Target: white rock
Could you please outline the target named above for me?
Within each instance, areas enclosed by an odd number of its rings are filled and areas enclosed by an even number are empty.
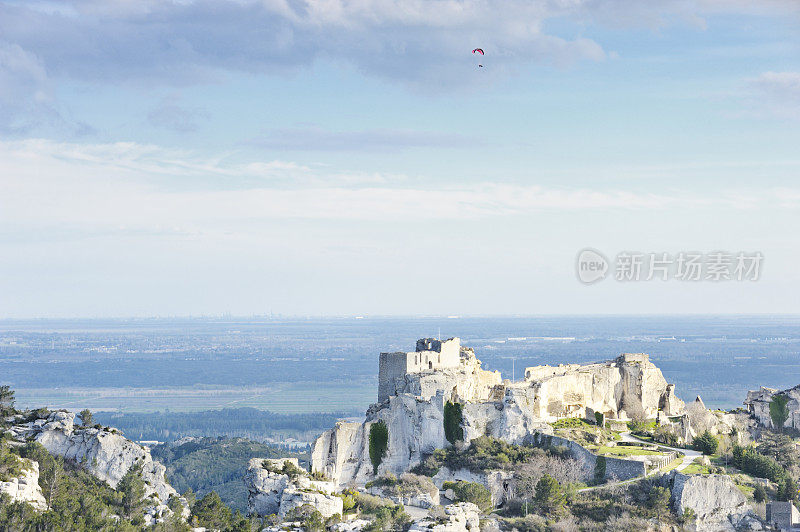
[[[12,427],[12,436],[19,441],[34,440],[42,444],[50,453],[78,463],[95,477],[107,483],[115,489],[123,477],[134,464],[142,464],[142,477],[145,483],[145,491],[147,496],[155,494],[162,502],[178,494],[164,479],[165,467],[152,459],[149,451],[118,433],[102,429],[90,428],[79,428],[74,425],[75,413],[58,411],[50,414],[48,418]]]
[[[757,518],[748,505],[745,497],[728,475],[685,475],[678,473],[674,473],[674,481],[672,491],[672,504],[675,511],[680,515],[688,508],[692,509],[696,516],[695,526],[698,532],[705,532],[734,531],[745,525],[751,530],[759,530],[760,524]]]
[[[17,458],[24,463],[22,474],[18,477],[12,478],[6,482],[0,482],[0,494],[5,494],[9,496],[12,502],[24,502],[29,504],[38,510],[46,510],[47,506],[46,501],[43,495],[38,482],[39,478],[39,466],[37,462],[27,459]]]
[[[467,532],[465,531],[478,532],[480,529],[480,516],[481,512],[477,506],[471,503],[462,502],[460,503],[449,505],[444,508],[446,518],[445,522],[441,523],[428,518],[413,522],[409,530],[416,532],[432,531],[439,532]]]
[[[249,515],[264,516],[276,514],[283,518],[294,508],[307,504],[316,507],[326,518],[336,514],[343,514],[343,500],[335,494],[335,486],[332,482],[312,480],[306,476],[299,476],[292,478],[287,474],[272,472],[264,467],[265,463],[274,471],[279,471],[287,461],[299,468],[297,458],[277,459],[264,459],[256,458],[250,460],[244,481],[249,493],[248,500]]]

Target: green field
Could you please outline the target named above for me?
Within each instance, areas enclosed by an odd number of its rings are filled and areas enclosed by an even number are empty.
[[[301,382],[257,387],[211,387],[207,386],[148,389],[144,388],[64,388],[46,389],[24,388],[16,389],[17,406],[24,408],[47,407],[53,409],[65,408],[73,411],[85,408],[95,411],[141,412],[170,411],[179,412],[241,407],[252,407],[279,413],[344,412],[362,412],[377,399],[374,385],[305,383]]]

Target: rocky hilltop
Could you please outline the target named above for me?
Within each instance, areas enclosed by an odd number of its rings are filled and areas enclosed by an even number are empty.
[[[41,444],[52,454],[60,456],[77,463],[97,478],[107,483],[111,488],[116,488],[123,476],[135,465],[140,465],[146,496],[155,495],[165,503],[170,497],[179,495],[164,479],[165,467],[152,459],[149,450],[129,440],[113,429],[92,428],[78,428],[74,422],[75,414],[71,412],[58,411],[50,413],[48,417],[14,425],[7,431],[13,440],[21,444],[30,441],[35,441]]]
[[[683,414],[684,403],[674,395],[674,386],[668,383],[646,354],[624,354],[611,361],[586,365],[537,366],[525,369],[525,379],[518,382],[503,381],[499,373],[483,370],[472,349],[461,346],[458,337],[443,341],[424,339],[417,342],[417,350],[409,353],[381,353],[379,368],[379,401],[370,407],[363,422],[341,422],[314,441],[311,467],[340,485],[366,482],[372,475],[368,437],[371,426],[380,420],[390,427],[388,449],[378,472],[399,474],[419,464],[425,456],[449,445],[444,432],[444,412],[446,402],[462,405],[462,420],[465,444],[480,436],[489,436],[516,444],[529,442],[538,434],[552,434],[551,422],[569,417],[592,418],[598,413],[606,420],[628,420],[635,417],[676,416]]]

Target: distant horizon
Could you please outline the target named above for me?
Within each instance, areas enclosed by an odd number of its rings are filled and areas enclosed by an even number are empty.
[[[308,314],[283,314],[279,313],[265,314],[192,314],[164,315],[121,315],[99,316],[40,316],[0,317],[0,322],[29,321],[59,321],[104,320],[116,321],[135,320],[229,320],[262,319],[295,319],[300,320],[335,319],[475,319],[545,318],[550,317],[606,318],[611,317],[653,318],[664,317],[800,317],[800,313],[774,313],[762,312],[742,313],[738,312],[724,313],[697,313],[666,312],[662,313],[559,313],[537,314],[469,314],[457,315],[435,314]]]

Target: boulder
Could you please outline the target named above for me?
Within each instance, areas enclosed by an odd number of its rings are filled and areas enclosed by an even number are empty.
[[[698,532],[706,532],[734,531],[745,527],[749,530],[761,530],[760,522],[747,503],[745,496],[736,486],[731,478],[726,475],[684,475],[673,471],[672,504],[675,511],[680,515],[689,507],[696,515],[695,527]]]
[[[414,522],[408,531],[419,532],[426,532],[430,531],[439,532],[467,532],[465,531],[478,532],[480,529],[480,517],[481,513],[478,507],[472,503],[463,502],[455,504],[449,505],[444,508],[445,518],[441,519],[425,518]]]

